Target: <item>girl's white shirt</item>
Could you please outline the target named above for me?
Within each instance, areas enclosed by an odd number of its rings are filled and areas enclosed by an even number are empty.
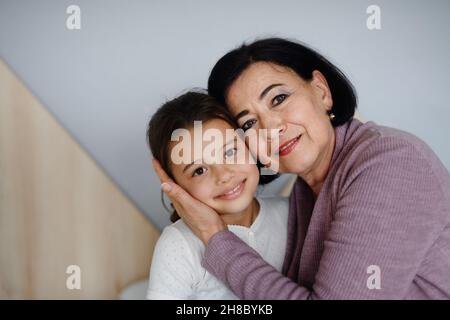
[[[201,264],[205,248],[204,244],[199,240],[181,219],[164,229],[155,246],[149,278],[149,285],[146,298],[151,300],[186,299],[203,299],[208,300],[216,299],[225,300],[238,299],[238,297],[219,280],[210,274]],[[227,228],[259,253],[265,261],[281,272],[285,255],[287,236],[287,226],[289,209],[288,198],[277,197],[263,198],[257,197],[260,207],[259,213],[252,225],[248,227],[230,224]]]

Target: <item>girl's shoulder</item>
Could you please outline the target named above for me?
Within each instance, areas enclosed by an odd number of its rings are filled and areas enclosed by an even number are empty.
[[[287,208],[289,204],[288,205],[289,200],[287,197],[277,196],[267,196],[263,197],[257,197],[257,199],[261,206],[265,206],[273,208],[281,209],[282,210]]]
[[[257,199],[260,204],[260,214],[262,214],[270,219],[275,219],[280,220],[283,222],[287,219],[289,212],[289,198],[285,197],[277,196],[267,196],[265,197],[257,197]]]
[[[188,226],[181,219],[165,227],[162,232],[160,238],[158,239],[158,243],[163,243],[166,247],[168,246],[174,248],[179,251],[187,251],[192,252],[196,257],[204,251],[204,246],[202,242],[198,239]]]

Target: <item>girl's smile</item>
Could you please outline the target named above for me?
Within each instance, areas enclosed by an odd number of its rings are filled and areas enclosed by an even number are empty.
[[[236,186],[220,195],[214,198],[216,198],[222,200],[232,200],[238,198],[242,193],[245,187],[245,183],[247,179],[242,180],[244,181],[239,182]]]

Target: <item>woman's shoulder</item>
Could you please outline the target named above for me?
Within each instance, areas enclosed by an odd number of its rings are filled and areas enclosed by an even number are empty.
[[[429,181],[434,188],[439,185],[442,190],[450,189],[450,174],[438,157],[426,143],[416,136],[405,131],[377,124],[373,122],[361,123],[354,120],[348,127],[344,134],[340,133],[342,142],[338,142],[339,136],[336,143],[341,143],[342,152],[335,160],[336,175],[348,180],[349,176],[357,177],[364,173],[367,177],[371,174],[376,176],[383,175],[388,175],[398,183],[405,180],[412,181]]]
[[[408,146],[413,148],[420,153],[425,155],[428,154],[433,154],[433,152],[429,146],[425,142],[415,135],[403,130],[381,125],[375,123],[375,122],[370,121],[362,125],[363,129],[367,128],[366,130],[367,134],[362,137],[368,139],[373,139],[373,142],[375,142],[374,147],[384,149],[388,146],[396,147],[394,145],[403,146]]]
[[[402,130],[376,124],[377,123],[371,121],[363,123],[353,119],[345,135],[343,149],[347,149],[343,158],[353,158],[356,164],[361,162],[372,161],[375,159],[389,161],[401,159],[412,160],[421,165],[425,164],[433,170],[442,171],[447,171],[433,150],[422,140],[418,137],[408,132]]]
[[[388,147],[403,146],[409,146],[415,148],[418,152],[428,153],[432,152],[425,142],[416,136],[408,132],[398,129],[377,124],[376,122],[370,121],[363,123],[356,119],[352,119],[348,124],[336,129],[336,136],[337,144],[341,143],[344,149],[348,149],[349,147],[361,149],[378,149],[382,151]]]

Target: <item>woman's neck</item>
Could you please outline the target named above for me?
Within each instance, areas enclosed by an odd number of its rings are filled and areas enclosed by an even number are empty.
[[[225,214],[221,216],[224,222],[228,225],[238,225],[246,227],[250,227],[258,215],[259,214],[260,206],[255,197],[247,208],[241,212],[235,213]]]
[[[335,146],[335,135],[333,130],[332,138],[332,142],[324,153],[322,157],[318,159],[318,162],[314,170],[308,173],[303,175],[299,174],[300,177],[309,185],[312,190],[314,194],[314,199],[316,200],[321,190],[330,168]]]

